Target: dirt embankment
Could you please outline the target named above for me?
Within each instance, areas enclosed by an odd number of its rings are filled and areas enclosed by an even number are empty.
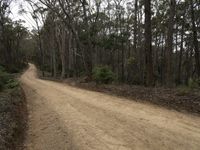
[[[22,148],[22,144],[24,137],[26,127],[27,113],[26,106],[25,95],[22,89],[23,88],[18,87],[13,89],[7,90],[2,91],[4,92],[0,92],[0,149],[3,150],[21,150]]]

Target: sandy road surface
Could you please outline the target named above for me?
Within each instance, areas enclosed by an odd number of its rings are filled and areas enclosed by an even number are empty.
[[[119,98],[96,92],[89,91],[68,86],[64,84],[48,81],[41,80],[36,77],[36,68],[31,64],[30,67],[21,78],[21,81],[27,97],[29,114],[29,127],[25,144],[25,149],[30,150],[174,150],[200,150],[200,117],[184,114],[150,105],[138,103],[127,99]]]

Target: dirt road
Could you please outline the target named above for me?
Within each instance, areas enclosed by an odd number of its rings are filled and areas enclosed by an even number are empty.
[[[30,67],[21,78],[21,81],[27,97],[29,114],[29,127],[25,144],[25,149],[28,150],[174,150],[200,150],[200,117],[183,114],[178,112],[157,107],[152,105],[139,103],[126,99],[119,98],[101,93],[89,91],[72,87],[65,84],[41,80],[36,77],[36,69],[32,64]]]

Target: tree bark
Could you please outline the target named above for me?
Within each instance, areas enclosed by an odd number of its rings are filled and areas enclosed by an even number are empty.
[[[61,70],[61,77],[62,79],[65,78],[66,68],[66,59],[65,55],[66,43],[66,32],[64,26],[62,24],[61,22],[61,24],[56,26],[57,30],[56,28],[56,36],[59,49],[59,51],[61,62],[61,67],[62,65]]]
[[[182,65],[182,61],[183,49],[184,31],[185,27],[184,29],[185,23],[185,18],[184,16],[182,22],[181,37],[181,43],[179,56],[178,71],[178,76],[177,81],[179,85],[181,83],[181,79]]]
[[[62,67],[61,78],[65,78],[66,68],[66,61],[65,57],[66,59],[65,55],[66,43],[66,32],[63,28],[62,34],[61,32],[62,36],[61,43],[61,51],[60,56],[61,54],[61,59]]]
[[[174,29],[173,31],[174,24],[175,8],[175,4],[176,6],[175,0],[170,0],[170,15],[168,23],[168,29],[166,45],[165,54],[166,52],[166,61],[165,70],[166,68],[165,75],[165,84],[168,86],[172,86],[173,82],[173,78],[172,63],[173,59],[172,61],[173,45],[173,37]]]
[[[87,11],[86,6],[87,3],[86,0],[80,0],[82,5],[83,10],[84,20],[87,37],[87,45],[83,46],[86,48],[84,48],[84,52],[87,69],[87,74],[89,78],[92,78],[92,71],[93,67],[92,60],[92,48],[91,35],[89,26],[88,21]]]
[[[153,60],[152,55],[152,40],[151,23],[151,0],[145,0],[145,45],[146,61],[146,85],[149,86],[153,86],[154,82],[153,75],[153,63],[152,58]]]
[[[197,31],[195,21],[194,7],[193,0],[190,0],[191,10],[191,16],[192,24],[193,38],[193,42],[195,54],[195,58],[196,68],[195,68],[198,78],[200,77],[200,64],[199,49],[197,37]]]
[[[135,0],[135,14],[134,18],[135,16],[134,21],[134,49],[136,56],[138,56],[137,53],[137,24],[138,26],[137,20],[138,16],[137,18],[138,6],[138,0]]]

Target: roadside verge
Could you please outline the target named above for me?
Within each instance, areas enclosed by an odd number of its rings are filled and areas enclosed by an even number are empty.
[[[9,150],[7,149],[14,150],[19,150],[23,149],[23,142],[25,135],[26,126],[27,120],[27,112],[25,95],[23,90],[19,85],[18,87],[11,89],[7,89],[0,92],[0,149],[5,150]]]
[[[81,78],[71,78],[63,80],[57,79],[55,79],[51,77],[42,77],[40,72],[38,71],[40,79],[49,80],[57,82],[61,82],[71,86],[75,86],[76,87],[93,91],[101,92],[112,95],[128,98],[135,101],[144,103],[148,103],[160,106],[168,109],[172,109],[180,112],[187,113],[191,113],[195,115],[200,115],[200,91],[198,90],[189,91],[181,88],[171,88],[158,87],[150,88],[142,86],[129,85],[125,84],[97,84],[93,82],[86,82]]]

